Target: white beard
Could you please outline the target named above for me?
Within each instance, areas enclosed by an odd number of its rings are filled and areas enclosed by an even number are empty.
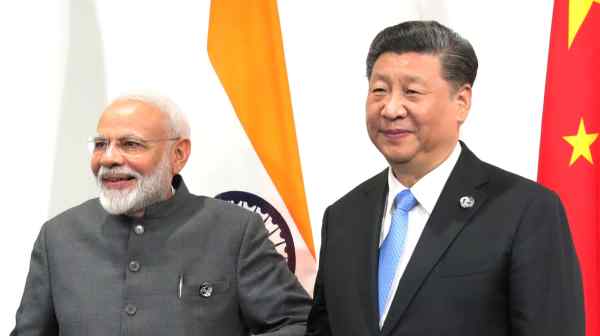
[[[127,166],[121,166],[110,168],[100,167],[97,176],[97,182],[100,188],[99,200],[101,204],[106,211],[114,215],[125,214],[132,214],[152,204],[156,203],[165,199],[167,193],[164,188],[170,188],[171,170],[168,155],[164,155],[154,171],[149,176],[144,176]],[[130,175],[136,178],[136,184],[134,188],[122,190],[105,188],[102,183],[102,177],[108,174],[125,174]]]

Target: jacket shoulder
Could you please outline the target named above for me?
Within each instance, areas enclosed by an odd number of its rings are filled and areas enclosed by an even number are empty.
[[[382,192],[387,189],[387,174],[388,170],[387,168],[379,173],[364,181],[347,193],[333,203],[330,207],[335,208],[347,206],[354,206],[358,200],[358,199],[369,193],[379,189]]]
[[[530,198],[534,197],[549,200],[554,200],[558,198],[556,193],[542,185],[530,179],[508,171],[494,165],[482,161],[482,165],[486,171],[489,177],[490,188],[493,190],[501,190],[509,188],[516,192],[524,198]]]
[[[205,212],[217,214],[221,218],[225,220],[235,220],[242,221],[253,215],[251,210],[245,208],[243,203],[237,204],[232,201],[223,200],[206,196],[200,196],[192,195],[191,201],[197,205],[196,208],[202,208]]]
[[[53,228],[68,225],[78,225],[78,223],[96,221],[107,216],[100,203],[97,197],[86,201],[76,206],[70,208],[58,214],[46,222],[45,226],[49,228]]]
[[[242,235],[248,230],[259,230],[264,227],[264,219],[267,215],[263,215],[259,208],[242,201],[234,203],[233,201],[223,200],[206,196],[200,196],[192,195],[186,207],[190,213],[196,219],[188,222],[195,225],[199,224],[205,228],[209,227],[214,233],[218,232],[230,236]]]

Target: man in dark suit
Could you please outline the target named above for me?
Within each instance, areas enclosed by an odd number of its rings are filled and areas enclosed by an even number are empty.
[[[129,95],[116,100],[103,113],[98,125],[98,135],[90,140],[91,166],[100,188],[100,197],[90,200],[59,215],[44,224],[33,249],[28,277],[21,304],[17,313],[13,336],[92,335],[202,335],[237,336],[253,334],[284,335],[304,335],[310,299],[268,238],[262,219],[257,215],[229,203],[189,193],[179,173],[187,161],[191,146],[189,125],[182,114],[169,99],[152,95]]]
[[[367,59],[367,73],[369,88],[366,105],[367,129],[371,140],[388,161],[390,167],[357,187],[330,206],[324,214],[319,268],[307,334],[344,336],[357,335],[455,335],[584,336],[584,316],[580,273],[563,208],[557,195],[535,183],[481,161],[459,139],[459,129],[470,109],[472,88],[478,65],[476,56],[469,42],[437,22],[406,22],[384,29],[374,38]]]

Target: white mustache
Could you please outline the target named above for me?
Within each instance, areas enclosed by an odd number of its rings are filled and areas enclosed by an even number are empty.
[[[139,179],[141,179],[142,175],[134,170],[127,166],[120,166],[109,168],[102,166],[99,170],[97,176],[98,183],[101,183],[101,179],[129,176]]]

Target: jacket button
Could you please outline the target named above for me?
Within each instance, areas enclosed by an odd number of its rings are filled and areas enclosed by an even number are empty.
[[[136,306],[132,304],[127,304],[125,307],[125,311],[127,315],[132,316],[136,314],[137,310]]]
[[[134,230],[135,234],[140,235],[142,235],[145,231],[144,226],[142,225],[136,225],[134,228]]]
[[[128,267],[131,272],[138,272],[140,270],[141,266],[139,262],[134,260],[129,263]]]

